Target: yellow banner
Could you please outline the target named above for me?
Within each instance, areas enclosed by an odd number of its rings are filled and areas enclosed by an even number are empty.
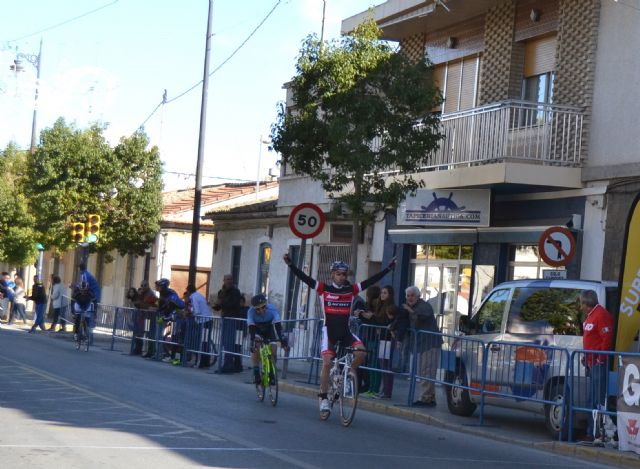
[[[632,351],[633,343],[639,332],[640,326],[640,313],[639,309],[640,301],[640,208],[638,203],[640,199],[640,193],[634,201],[631,207],[626,230],[621,270],[619,314],[617,320],[617,327],[615,347],[616,351],[624,352]]]

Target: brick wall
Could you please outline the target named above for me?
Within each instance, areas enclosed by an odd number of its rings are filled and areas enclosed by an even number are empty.
[[[560,9],[558,33],[558,43],[556,53],[556,77],[554,87],[554,102],[558,104],[579,106],[583,108],[585,112],[582,140],[583,148],[583,160],[588,156],[588,135],[594,88],[595,64],[600,8],[600,0],[560,0]]]
[[[479,104],[483,105],[509,98],[512,78],[512,64],[515,12],[515,0],[506,0],[489,10],[486,17],[485,30],[485,49],[483,55],[483,64],[480,76],[480,89]]]
[[[418,61],[424,59],[425,33],[419,33],[411,36],[406,37],[400,41],[400,48],[401,52],[411,59]]]

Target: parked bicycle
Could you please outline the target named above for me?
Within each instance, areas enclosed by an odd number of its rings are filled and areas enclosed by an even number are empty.
[[[334,404],[338,401],[340,411],[341,421],[343,426],[349,426],[352,422],[356,411],[358,399],[358,381],[355,373],[351,367],[354,360],[354,348],[350,347],[344,347],[340,344],[336,344],[336,356],[333,360],[333,362],[329,377],[330,385],[328,396],[330,407],[329,411],[320,411],[320,418],[324,420],[328,419]]]
[[[273,406],[276,406],[278,398],[278,387],[277,370],[274,358],[272,354],[271,346],[272,345],[260,338],[256,337],[256,345],[259,349],[259,365],[260,379],[259,383],[256,383],[256,389],[258,400],[263,402],[267,392],[268,392],[270,400]]]

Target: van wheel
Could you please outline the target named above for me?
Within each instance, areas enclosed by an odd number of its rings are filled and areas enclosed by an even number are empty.
[[[563,394],[564,386],[564,380],[560,379],[552,382],[547,386],[546,399],[555,403],[553,404],[546,404],[544,408],[545,419],[545,423],[548,430],[553,439],[557,440],[561,438],[565,442],[568,437],[568,425],[569,421],[568,412],[568,408],[565,402]]]
[[[458,386],[467,386],[467,380],[465,370],[461,370],[457,373],[448,372],[446,376],[446,381],[451,384],[446,385],[446,392],[448,409],[452,414],[460,416],[471,416],[474,412],[477,406],[471,401],[468,388],[467,390]]]

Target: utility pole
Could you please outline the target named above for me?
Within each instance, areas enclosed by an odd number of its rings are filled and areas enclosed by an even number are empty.
[[[197,160],[194,197],[193,216],[190,257],[188,283],[195,285],[197,265],[198,246],[200,227],[200,216],[202,185],[202,167],[204,156],[204,148],[206,128],[206,118],[208,91],[209,75],[209,62],[211,43],[213,0],[209,0],[204,67],[201,106],[199,137],[198,153]]]

